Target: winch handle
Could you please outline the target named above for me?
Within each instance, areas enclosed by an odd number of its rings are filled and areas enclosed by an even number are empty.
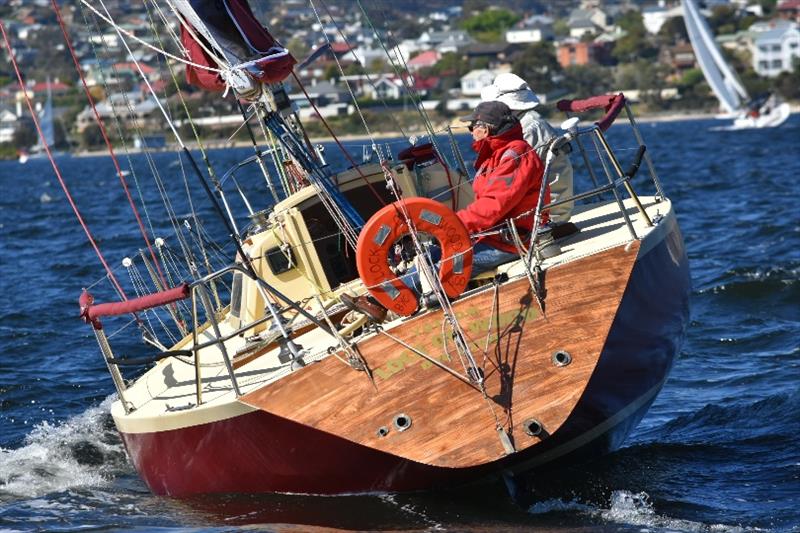
[[[630,180],[635,176],[639,169],[646,149],[646,145],[640,145],[638,148],[633,162],[625,174]]]

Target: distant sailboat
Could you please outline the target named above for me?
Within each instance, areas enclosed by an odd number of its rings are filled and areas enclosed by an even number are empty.
[[[708,83],[726,114],[720,118],[734,118],[733,129],[772,127],[778,126],[786,120],[791,112],[787,103],[779,103],[774,96],[756,101],[752,100],[733,69],[727,64],[714,40],[712,33],[705,19],[700,12],[694,0],[681,0],[685,24],[697,60]]]
[[[22,164],[26,163],[29,159],[39,157],[46,157],[45,145],[49,148],[54,155],[58,155],[52,151],[55,144],[55,134],[54,119],[52,101],[52,93],[50,80],[48,78],[47,85],[47,98],[45,103],[39,114],[39,125],[41,130],[41,134],[36,144],[32,147],[30,152],[20,151],[18,161]]]

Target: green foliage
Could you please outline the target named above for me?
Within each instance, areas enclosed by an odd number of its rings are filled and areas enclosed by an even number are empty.
[[[617,21],[617,24],[627,33],[615,42],[612,54],[614,58],[621,62],[631,62],[639,58],[655,58],[659,50],[650,44],[640,11],[630,10],[623,13]]]
[[[555,87],[553,79],[561,73],[561,67],[557,60],[552,43],[546,42],[538,42],[528,46],[512,60],[512,71],[527,81],[532,89],[537,92],[546,93],[552,91]]]
[[[80,134],[80,144],[83,149],[86,149],[100,145],[104,142],[100,128],[95,124],[91,124]]]
[[[650,104],[661,104],[661,92],[666,86],[665,78],[667,74],[667,67],[661,64],[641,59],[633,63],[621,66],[617,75],[617,84],[622,89],[634,89],[640,91],[640,99],[644,102]]]
[[[616,20],[616,24],[624,31],[630,33],[644,34],[646,31],[641,13],[636,10],[627,10]]]
[[[679,83],[679,88],[682,89],[686,88],[686,89],[695,87],[705,81],[704,75],[701,69],[696,68],[685,71]]]
[[[613,88],[609,68],[591,64],[587,65],[577,65],[569,67],[563,70],[564,77],[561,85],[574,96],[578,98],[583,98],[597,94],[601,94],[609,91]]]
[[[38,134],[31,119],[24,119],[19,121],[17,127],[14,131],[12,145],[18,148],[29,148],[37,143],[38,139]]]
[[[443,54],[439,61],[429,69],[425,69],[423,73],[425,75],[445,75],[459,78],[468,72],[471,68],[468,62],[464,60],[461,56],[453,52],[449,52],[444,54]]]
[[[565,19],[557,19],[553,24],[553,31],[555,36],[562,37],[568,36],[570,31],[569,25]]]
[[[675,44],[679,41],[688,41],[688,35],[683,17],[677,16],[679,17],[672,17],[664,22],[657,35],[658,41],[662,44]]]
[[[774,90],[785,99],[800,99],[800,59],[795,58],[794,63],[794,68],[792,72],[783,72],[776,77],[773,81]]]
[[[762,7],[763,11],[765,17],[769,17],[773,15],[776,10],[777,0],[759,0],[758,3]]]
[[[461,22],[461,27],[478,40],[485,42],[496,42],[500,40],[504,32],[520,20],[519,16],[510,11],[502,9],[492,9],[485,12],[469,17]]]

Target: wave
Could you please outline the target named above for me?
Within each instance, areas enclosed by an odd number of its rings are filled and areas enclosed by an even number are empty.
[[[617,526],[631,526],[651,531],[709,532],[722,531],[728,532],[747,531],[742,527],[723,524],[706,524],[701,522],[684,519],[674,518],[657,513],[654,504],[646,492],[640,492],[636,493],[625,490],[616,490],[611,492],[607,507],[600,505],[582,502],[577,499],[568,500],[556,499],[551,499],[535,503],[529,507],[528,513],[534,515],[543,515],[553,513],[565,513],[583,515],[596,525],[598,520]]]
[[[656,430],[659,440],[666,442],[678,440],[684,443],[697,439],[703,442],[708,442],[709,434],[722,430],[741,441],[760,437],[781,436],[793,436],[800,432],[800,391],[785,394],[775,394],[751,403],[733,402],[728,405],[708,404],[697,411],[677,417]]]
[[[0,501],[20,497],[35,497],[76,487],[92,487],[108,485],[117,474],[130,470],[122,443],[119,439],[108,412],[113,398],[109,397],[103,403],[57,425],[43,422],[38,425],[28,434],[22,447],[8,450],[0,447]]]
[[[788,291],[787,298],[791,298],[795,303],[800,292],[800,266],[793,264],[783,266],[774,266],[764,267],[752,266],[735,268],[727,271],[710,281],[710,285],[697,290],[697,294],[722,294],[731,297],[753,299],[772,299],[775,295]]]

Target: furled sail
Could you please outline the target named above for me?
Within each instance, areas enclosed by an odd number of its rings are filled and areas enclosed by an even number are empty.
[[[259,83],[275,83],[287,78],[296,62],[292,55],[258,22],[246,0],[171,0],[172,7],[182,17],[181,38],[192,62],[221,70],[221,73],[191,65],[187,66],[187,80],[194,85],[210,90],[222,91],[229,84],[241,93],[247,91],[249,86]]]
[[[737,76],[725,61],[715,42],[710,29],[693,0],[682,0],[685,25],[697,60],[704,74],[706,79],[723,108],[730,114],[741,110],[743,101],[749,100],[748,94]]]

